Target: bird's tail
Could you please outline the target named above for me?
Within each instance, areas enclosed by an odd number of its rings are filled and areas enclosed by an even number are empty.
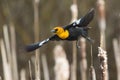
[[[50,40],[49,38],[44,40],[43,41],[31,44],[26,47],[26,51],[29,52],[33,51],[37,49],[42,46]]]
[[[91,43],[94,43],[94,40],[89,37],[88,34],[88,30],[92,28],[90,27],[85,27],[83,28],[84,30],[82,34],[81,34],[85,39]]]

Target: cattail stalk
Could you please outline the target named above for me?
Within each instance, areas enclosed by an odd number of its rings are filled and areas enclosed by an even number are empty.
[[[105,1],[103,0],[97,0],[98,14],[98,22],[100,30],[100,47],[98,47],[98,55],[100,62],[101,77],[101,80],[108,80],[108,69],[107,56],[107,52],[105,51],[106,49],[105,35],[106,24],[105,15]]]
[[[95,69],[93,66],[90,66],[89,71],[89,80],[96,80],[96,76]]]
[[[49,77],[49,72],[47,62],[46,56],[43,54],[42,57],[42,63],[43,67],[44,79],[46,80],[50,80]]]
[[[5,45],[4,43],[6,53],[6,57],[9,69],[8,74],[12,76],[11,77],[10,79],[14,80],[13,76],[14,74],[15,73],[12,74],[13,69],[12,66],[13,66],[12,63],[13,65],[12,59],[12,55],[11,51],[10,42],[9,36],[8,29],[7,25],[4,25],[3,28],[4,37],[4,41]],[[6,71],[5,73],[7,73]]]
[[[13,26],[14,25],[10,25],[10,38],[9,40],[9,35],[8,31],[9,33],[8,28],[5,24],[3,27],[4,36],[5,44],[5,48],[6,54],[7,62],[9,65],[9,70],[10,68],[9,72],[10,70],[11,79],[14,80],[18,80],[19,79],[18,76],[17,61],[16,54],[16,47],[15,34],[15,30]],[[11,39],[11,40],[10,41],[10,39]],[[4,64],[4,63],[3,62],[3,64]]]
[[[34,30],[35,42],[38,42],[39,40],[39,11],[38,13],[39,9],[38,11],[39,7],[38,9],[39,5],[39,2],[41,1],[37,0],[34,0]],[[36,80],[40,80],[40,57],[39,50],[36,50],[35,53],[36,58],[35,59],[35,78]]]
[[[19,79],[18,74],[19,76],[17,66],[16,50],[16,46],[15,35],[15,31],[13,23],[13,14],[12,16],[11,11],[7,0],[5,0],[5,4],[4,15],[5,13],[7,20],[8,18],[8,23],[10,27],[9,30],[10,28],[10,38],[9,35],[8,31],[9,33],[7,26],[5,25],[3,26],[4,38],[5,42],[6,52],[8,60],[9,65],[10,63],[11,74],[12,72],[11,76],[12,74],[12,80],[18,80]]]
[[[13,25],[14,24],[10,24],[10,29],[11,43],[11,55],[12,59],[11,57],[12,61],[12,69],[14,73],[13,72],[13,76],[14,80],[18,80],[19,76],[18,78],[18,69],[17,62],[16,49],[16,40],[15,29]]]
[[[30,79],[33,80],[32,76],[32,72],[31,61],[29,60],[28,64],[29,62],[29,71]]]
[[[83,38],[81,38],[80,41],[80,49],[79,47],[80,51],[81,58],[80,62],[80,66],[81,78],[83,80],[87,80],[87,74],[86,76],[87,66],[86,53],[86,40]]]
[[[95,69],[93,65],[93,56],[92,47],[92,43],[91,46],[91,65],[89,69],[89,80],[96,80],[96,76]]]
[[[103,47],[101,48],[106,49],[105,35],[106,24],[105,15],[105,1],[103,0],[97,0],[98,14],[98,23],[100,31],[100,47]]]
[[[8,62],[7,54],[5,49],[5,45],[3,41],[4,40],[0,40],[1,53],[2,57],[3,69],[4,79],[7,80],[12,80],[11,68],[9,63]]]
[[[62,46],[58,45],[54,48],[54,52],[55,64],[54,70],[55,72],[55,80],[69,80],[69,73],[70,75],[69,70],[69,65],[68,61],[66,57],[65,51],[63,50]]]
[[[2,77],[0,75],[0,80],[2,80]]]
[[[76,58],[77,52],[76,45],[76,41],[73,41],[73,62],[71,66],[71,80],[77,80],[76,73],[76,69],[77,65],[76,67],[77,63],[77,56]],[[77,4],[77,0],[73,0],[73,4],[71,6],[71,10],[72,16],[71,23],[75,21],[76,19],[77,21],[78,13]]]
[[[8,60],[10,64],[11,65],[12,65],[11,52],[10,45],[10,41],[9,36],[8,29],[7,25],[4,25],[3,27],[3,31],[5,43],[6,51]]]
[[[117,80],[120,80],[120,63],[119,65],[120,59],[120,45],[118,41],[116,40],[118,39],[113,39],[113,45],[115,58],[116,65],[117,71]]]
[[[20,72],[20,80],[26,80],[26,73],[25,69],[22,69]]]

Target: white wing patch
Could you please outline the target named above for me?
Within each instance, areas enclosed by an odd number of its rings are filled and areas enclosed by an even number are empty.
[[[38,44],[40,45],[38,46],[41,46],[47,42],[48,40],[49,42],[49,38],[45,40],[44,40]]]
[[[79,20],[75,21],[76,24],[79,24],[81,20],[80,18]]]

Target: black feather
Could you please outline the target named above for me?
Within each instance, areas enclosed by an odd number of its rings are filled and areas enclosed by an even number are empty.
[[[44,40],[43,41],[32,44],[31,44],[27,46],[26,47],[26,51],[28,52],[33,51],[37,49],[43,45],[43,44],[47,43],[50,39],[49,38]]]
[[[77,27],[75,26],[80,27],[85,27],[91,22],[93,18],[95,13],[94,8],[92,8],[85,16],[70,24],[66,26],[64,26],[64,29],[68,29],[72,27]]]
[[[37,49],[38,47],[39,49],[39,43],[35,43],[33,44],[27,45],[26,47],[26,51],[29,52]]]

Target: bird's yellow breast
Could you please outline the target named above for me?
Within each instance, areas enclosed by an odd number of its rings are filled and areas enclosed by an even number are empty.
[[[61,39],[65,39],[69,37],[69,33],[68,30],[65,30],[65,31],[59,34],[57,34]]]
[[[64,28],[60,27],[56,27],[53,29],[57,29],[58,30],[54,33],[60,38],[63,39],[65,39],[69,37],[69,31],[68,30],[64,30]]]

